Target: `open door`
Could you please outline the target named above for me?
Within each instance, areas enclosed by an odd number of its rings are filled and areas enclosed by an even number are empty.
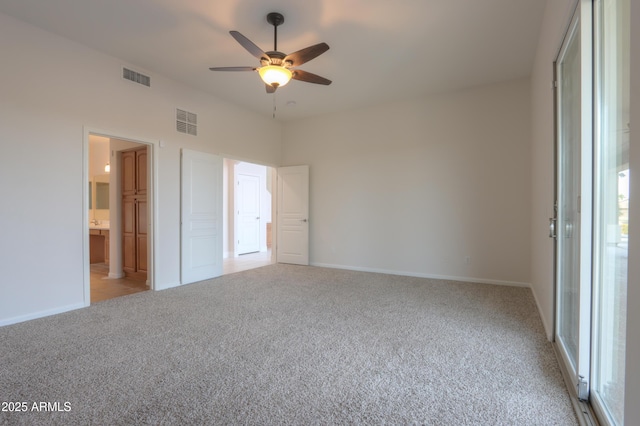
[[[222,275],[222,179],[223,173],[222,158],[211,154],[183,149],[181,159],[181,283],[185,284],[212,278]]]
[[[304,265],[309,265],[309,224],[308,220],[309,206],[309,165],[278,168],[277,217],[277,262]]]

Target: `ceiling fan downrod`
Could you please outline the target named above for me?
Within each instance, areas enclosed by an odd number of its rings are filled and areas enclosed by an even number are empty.
[[[278,52],[277,51],[277,27],[283,23],[284,23],[284,16],[281,14],[276,12],[272,12],[267,15],[267,22],[273,25],[274,27],[274,51]]]

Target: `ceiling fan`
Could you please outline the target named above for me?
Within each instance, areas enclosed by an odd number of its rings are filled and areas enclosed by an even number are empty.
[[[305,82],[326,85],[331,84],[331,80],[303,70],[295,69],[299,66],[315,58],[328,50],[329,46],[325,43],[316,44],[287,55],[277,50],[277,27],[284,22],[284,17],[281,13],[272,12],[267,15],[267,22],[274,26],[274,51],[265,52],[238,31],[230,31],[231,36],[251,54],[260,60],[261,67],[242,66],[238,67],[210,67],[211,71],[257,71],[265,84],[267,93],[274,93],[278,87],[283,86],[293,79]]]

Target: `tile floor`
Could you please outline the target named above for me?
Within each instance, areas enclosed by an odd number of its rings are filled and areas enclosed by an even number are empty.
[[[228,257],[223,260],[223,274],[229,274],[268,265],[272,263],[272,251],[269,250],[265,252],[259,252],[246,254],[235,257]]]
[[[91,290],[90,288],[91,303],[95,303],[117,297],[148,290],[150,290],[145,281],[134,280],[129,278],[115,279],[111,279],[107,278],[109,270],[107,265],[103,263],[90,264],[90,274]]]

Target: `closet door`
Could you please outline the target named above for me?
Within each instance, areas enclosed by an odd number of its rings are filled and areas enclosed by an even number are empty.
[[[135,199],[131,197],[124,197],[122,201],[122,210],[123,252],[123,269],[126,275],[137,272],[136,247],[136,206]]]
[[[208,153],[182,149],[181,160],[181,283],[186,284],[221,276],[223,271],[222,260],[223,234],[222,230],[223,166],[222,158]]]
[[[147,147],[122,152],[122,204],[123,236],[123,269],[126,276],[141,280],[146,280],[148,267],[148,226],[147,191]]]
[[[136,151],[124,151],[121,158],[122,180],[122,197],[135,195],[136,187]]]
[[[142,196],[146,197],[147,193],[147,149],[143,148],[142,150],[134,151],[135,155],[136,175],[136,195]]]
[[[136,215],[135,219],[137,232],[135,236],[136,250],[136,254],[135,258],[136,264],[136,270],[139,272],[147,273],[147,243],[148,239],[147,224],[147,203],[146,199],[137,199],[135,205]]]

